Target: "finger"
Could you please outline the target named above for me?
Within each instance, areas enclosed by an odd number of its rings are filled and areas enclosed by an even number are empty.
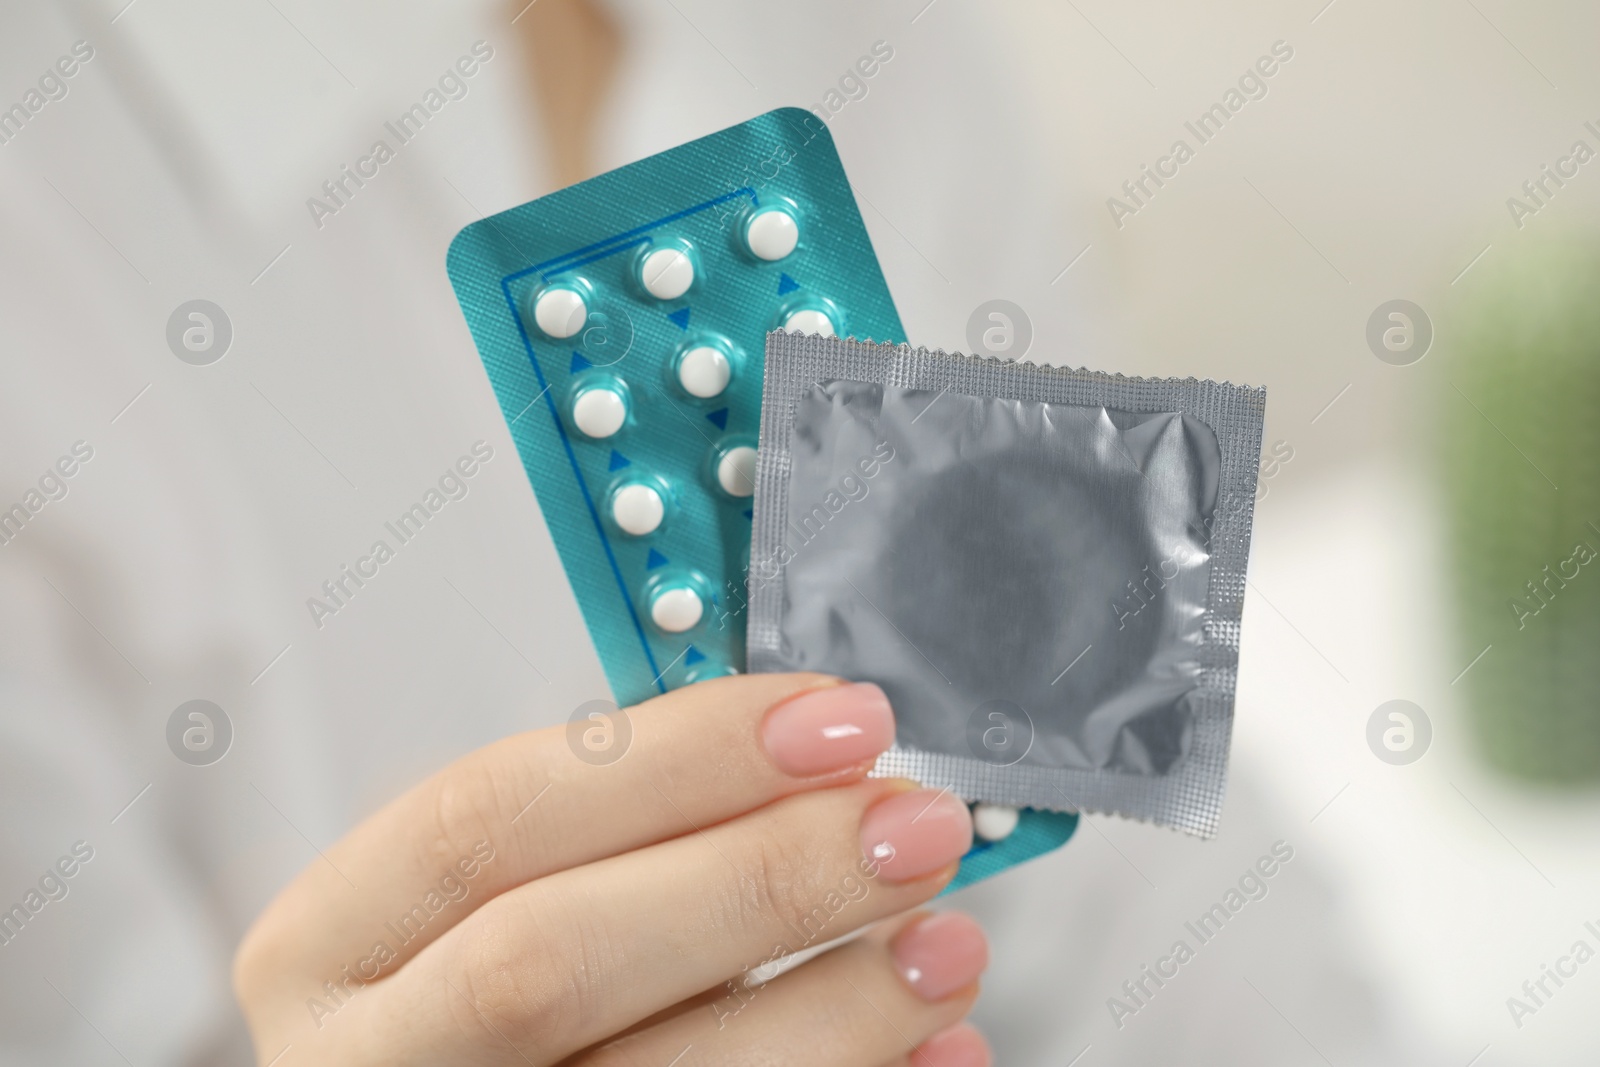
[[[761,986],[743,978],[729,982],[718,1000],[682,1013],[651,1028],[602,1045],[576,1059],[584,1067],[660,1067],[679,1056],[699,1067],[743,1067],[754,1062],[770,1067],[874,1067],[890,1060],[926,1065],[912,1055],[932,1041],[934,1056],[962,1039],[937,1037],[965,1016],[976,996],[978,978],[987,963],[987,944],[980,928],[966,915],[951,913],[916,915],[889,923]]]
[[[894,738],[893,716],[881,690],[816,674],[737,676],[687,687],[612,716],[613,739],[632,738],[614,762],[585,762],[562,726],[508,738],[462,758],[381,810],[336,845],[292,883],[264,914],[241,948],[236,980],[247,984],[260,975],[277,975],[318,989],[326,979],[341,989],[386,975],[476,908],[507,889],[539,877],[714,824],[796,792],[860,779]]]
[[[928,900],[948,883],[971,840],[971,817],[960,799],[894,779],[871,781],[793,796],[720,826],[540,879],[504,894],[479,910],[380,987],[370,1006],[387,1021],[367,1027],[392,1032],[399,1049],[444,1059],[453,1049],[438,1044],[441,1036],[477,1035],[482,1051],[545,1062],[572,1053],[759,964],[820,944]],[[495,1019],[495,1034],[481,1024],[478,1015]]]
[[[884,1067],[992,1067],[993,1055],[987,1042],[979,1031],[969,1023],[961,1023],[931,1037],[906,1056],[891,1061]]]

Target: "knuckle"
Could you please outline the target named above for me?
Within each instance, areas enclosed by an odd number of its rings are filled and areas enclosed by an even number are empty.
[[[432,815],[436,832],[426,839],[424,858],[434,865],[450,866],[482,842],[493,842],[498,835],[491,833],[493,828],[506,825],[509,819],[503,799],[505,791],[493,763],[482,766],[470,765],[444,776],[434,787],[432,799]]]
[[[811,889],[816,882],[814,869],[818,861],[816,855],[801,841],[785,834],[758,837],[750,846],[745,864],[740,865],[745,874],[735,889],[745,910],[739,919],[745,929],[761,929],[770,927],[774,919],[787,923],[798,921],[810,912]]]
[[[562,1051],[575,1035],[587,1032],[597,1021],[605,991],[595,988],[596,977],[609,969],[595,964],[600,950],[594,929],[584,916],[546,900],[536,906],[502,899],[480,910],[475,935],[454,946],[449,968],[462,996],[456,998],[456,1015],[464,1031],[501,1053],[507,1041],[528,1054]]]

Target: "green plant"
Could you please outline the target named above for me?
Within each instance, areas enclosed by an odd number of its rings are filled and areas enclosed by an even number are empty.
[[[1600,242],[1538,245],[1484,275],[1456,333],[1441,441],[1452,534],[1450,575],[1455,588],[1462,664],[1489,648],[1460,680],[1487,761],[1516,777],[1571,782],[1600,778]]]

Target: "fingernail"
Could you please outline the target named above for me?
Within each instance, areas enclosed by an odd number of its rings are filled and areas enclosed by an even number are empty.
[[[846,768],[876,757],[891,745],[895,731],[893,714],[884,692],[877,686],[866,682],[809,690],[770,709],[761,728],[762,743],[775,764],[787,774],[798,777],[816,776]]]
[[[861,825],[861,844],[866,857],[876,865],[878,871],[888,882],[902,882],[934,873],[962,856],[971,847],[972,833],[971,816],[964,802],[947,792],[922,789],[894,795],[876,804],[866,812]]]
[[[980,976],[988,963],[988,948],[985,935],[977,923],[967,915],[952,912],[935,914],[916,922],[898,934],[892,944],[891,950],[896,966],[905,980],[923,1000],[936,1001],[968,986]]]
[[[910,1058],[915,1067],[991,1067],[993,1060],[988,1044],[981,1034],[969,1024],[963,1023],[938,1034],[919,1045]]]

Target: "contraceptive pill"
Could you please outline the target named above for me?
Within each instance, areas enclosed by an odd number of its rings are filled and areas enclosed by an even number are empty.
[[[613,496],[611,504],[612,519],[624,532],[637,537],[649,535],[660,526],[665,515],[665,504],[659,491],[651,485],[640,483],[632,483],[619,488]]]
[[[785,258],[795,250],[799,239],[799,228],[794,216],[779,208],[769,208],[753,214],[746,226],[746,242],[751,252],[762,260],[775,261]]]
[[[739,445],[726,450],[718,460],[716,468],[717,481],[723,491],[732,496],[743,498],[753,495],[756,477],[757,449],[747,445]]]
[[[581,390],[574,399],[572,413],[574,423],[581,432],[590,438],[601,439],[613,436],[622,428],[627,416],[627,404],[622,394],[611,388],[595,387]]]
[[[1016,807],[994,804],[981,803],[973,806],[972,813],[974,833],[984,841],[997,842],[1005,839],[1011,835],[1018,825],[1020,813]]]
[[[825,337],[833,337],[836,332],[834,324],[828,314],[820,310],[812,308],[802,308],[789,313],[784,322],[784,329],[788,331],[807,334],[815,334]]]
[[[679,586],[665,589],[656,593],[650,603],[651,620],[666,633],[677,634],[690,630],[699,623],[704,613],[705,605],[700,596],[693,588]]]
[[[659,300],[673,300],[685,294],[694,282],[695,272],[693,264],[687,253],[676,247],[666,247],[652,251],[645,256],[641,264],[641,279],[647,291]]]
[[[728,357],[717,348],[707,345],[702,345],[690,349],[681,357],[677,370],[678,381],[686,392],[697,398],[708,399],[720,395],[727,386],[731,377],[731,366]]]
[[[552,338],[563,339],[576,335],[583,327],[587,319],[587,307],[582,293],[570,288],[550,288],[539,294],[534,303],[534,318],[539,329]]]

